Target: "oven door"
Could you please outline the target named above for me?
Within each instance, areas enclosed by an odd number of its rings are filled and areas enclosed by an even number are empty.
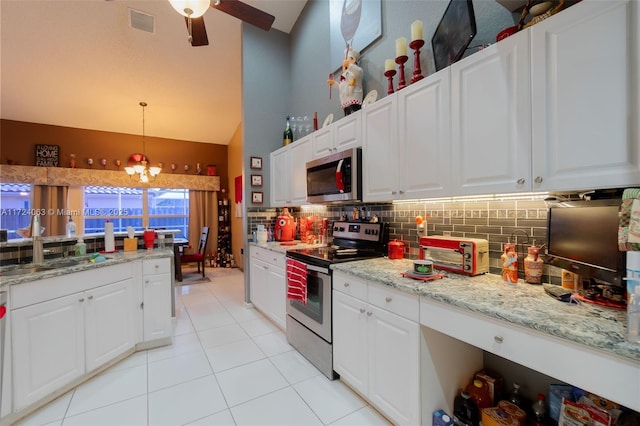
[[[429,255],[433,260],[436,268],[445,268],[454,271],[464,271],[463,264],[464,266],[464,255],[463,251],[458,249],[444,248],[430,246],[424,248],[428,250]]]
[[[307,264],[307,303],[305,304],[297,300],[289,300],[286,308],[287,314],[299,322],[329,343],[332,341],[331,324],[332,288],[330,272],[328,268]]]

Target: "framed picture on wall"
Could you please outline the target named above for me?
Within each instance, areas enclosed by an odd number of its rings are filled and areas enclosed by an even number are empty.
[[[263,192],[253,191],[252,194],[252,202],[255,204],[262,204],[263,202]]]
[[[262,158],[260,157],[251,157],[250,160],[250,165],[251,169],[262,169]]]
[[[251,185],[257,187],[262,187],[263,185],[262,175],[256,174],[252,174],[251,177]]]

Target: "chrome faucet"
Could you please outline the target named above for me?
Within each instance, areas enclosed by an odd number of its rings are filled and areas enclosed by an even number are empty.
[[[35,214],[33,221],[31,229],[32,233],[32,239],[33,243],[32,252],[32,264],[42,264],[44,261],[44,257],[43,242],[40,235],[40,227],[39,216]]]

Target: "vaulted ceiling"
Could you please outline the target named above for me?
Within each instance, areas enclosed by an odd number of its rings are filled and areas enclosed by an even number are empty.
[[[227,145],[241,121],[241,25],[241,21],[218,10],[209,9],[204,16],[209,42],[209,46],[193,47],[188,43],[185,21],[166,0],[131,1],[127,0],[0,0],[0,98],[0,116],[4,119],[133,134],[142,134],[142,100],[148,104],[145,111],[145,132],[148,136]],[[276,16],[272,30],[290,32],[307,0],[243,0],[253,6]],[[130,27],[130,8],[153,16],[155,32],[148,32]]]

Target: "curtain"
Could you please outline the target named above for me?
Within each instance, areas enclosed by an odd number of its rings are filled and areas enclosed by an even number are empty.
[[[40,218],[40,222],[41,226],[46,228],[43,235],[50,236],[61,236],[66,234],[66,225],[68,218],[64,213],[67,209],[68,186],[56,186],[34,185],[33,190],[33,209],[46,211],[46,214]]]
[[[211,253],[217,250],[218,229],[217,225],[218,219],[218,211],[217,192],[213,191],[207,191],[189,190],[189,233],[188,238],[192,248],[196,249],[202,230],[202,226],[208,226],[209,230],[208,245],[207,243],[206,253]]]

